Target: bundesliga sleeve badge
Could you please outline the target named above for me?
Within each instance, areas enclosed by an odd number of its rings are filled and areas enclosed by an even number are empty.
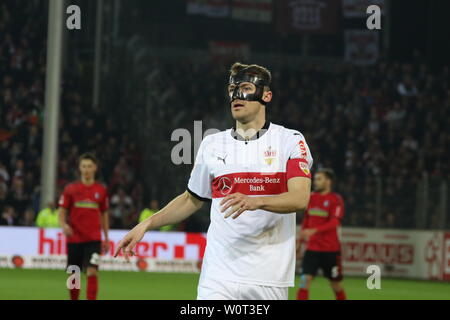
[[[311,174],[310,173],[310,171],[307,163],[303,162],[300,161],[299,164],[300,169],[307,175]]]

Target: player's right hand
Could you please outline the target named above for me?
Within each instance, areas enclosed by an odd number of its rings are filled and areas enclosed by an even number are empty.
[[[71,237],[73,235],[73,231],[71,227],[67,224],[66,223],[63,227],[63,232],[66,237]]]
[[[147,230],[145,224],[141,223],[136,226],[129,232],[126,235],[118,244],[118,246],[115,252],[114,257],[117,257],[121,250],[122,250],[124,256],[127,262],[129,262],[129,258],[130,256],[134,256],[135,254],[133,250],[137,243],[142,239],[144,235]]]

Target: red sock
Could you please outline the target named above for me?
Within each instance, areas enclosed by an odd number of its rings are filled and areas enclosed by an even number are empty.
[[[90,300],[96,300],[97,296],[98,286],[98,281],[97,276],[88,276],[87,279],[87,299]]]
[[[297,300],[308,300],[309,296],[308,298],[308,292],[309,294],[308,290],[304,289],[299,289],[297,292]]]
[[[342,290],[336,293],[335,292],[336,300],[346,300],[346,295],[344,290],[342,288]]]
[[[80,289],[70,289],[69,292],[70,292],[70,296],[71,300],[78,300],[79,298]]]

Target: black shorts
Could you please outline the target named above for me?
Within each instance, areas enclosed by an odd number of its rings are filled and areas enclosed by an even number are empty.
[[[323,275],[330,280],[335,281],[340,281],[343,279],[341,259],[341,255],[340,252],[325,252],[306,250],[302,260],[301,275],[309,275],[316,276],[318,270],[322,268]]]
[[[89,241],[91,242],[71,243],[67,243],[67,266],[74,265],[78,266],[81,270],[85,270],[85,268],[90,267],[94,267],[98,269],[99,262],[101,253],[101,241]]]

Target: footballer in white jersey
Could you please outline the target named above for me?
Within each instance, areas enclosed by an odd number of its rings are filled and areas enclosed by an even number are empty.
[[[296,225],[295,212],[305,210],[308,204],[310,194],[312,157],[306,141],[300,132],[266,121],[266,104],[271,101],[272,94],[270,90],[271,74],[265,67],[235,63],[231,68],[228,88],[231,112],[236,124],[234,128],[205,137],[200,145],[187,187],[187,191],[173,200],[156,214],[140,223],[121,240],[116,251],[116,257],[122,249],[126,259],[134,254],[133,249],[146,231],[182,221],[200,208],[204,202],[211,201],[210,224],[207,234],[207,243],[198,288],[197,299],[288,299],[288,287],[294,286],[295,268]]]

